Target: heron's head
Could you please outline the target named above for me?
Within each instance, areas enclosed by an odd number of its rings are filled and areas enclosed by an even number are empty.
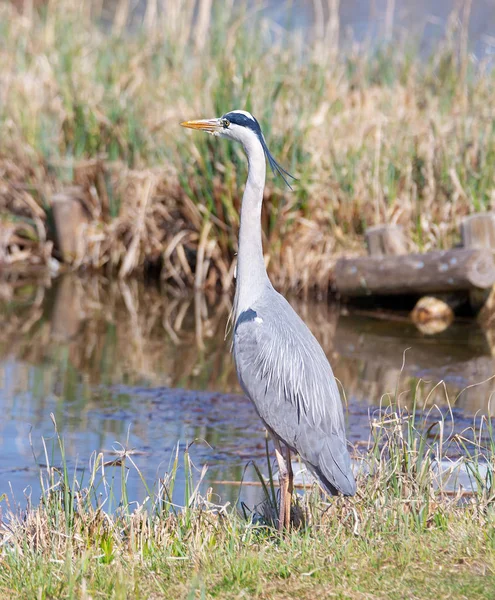
[[[181,126],[193,129],[201,130],[216,136],[226,138],[243,143],[246,148],[249,141],[259,141],[274,173],[277,172],[281,175],[287,185],[292,189],[289,182],[285,176],[296,179],[282,168],[275,160],[269,150],[259,124],[253,115],[246,111],[240,110],[235,110],[225,114],[219,118],[188,121],[182,122]]]

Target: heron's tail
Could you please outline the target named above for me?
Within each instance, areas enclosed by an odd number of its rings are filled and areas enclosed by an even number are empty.
[[[331,435],[326,438],[318,455],[318,465],[312,464],[308,465],[315,475],[320,481],[325,489],[332,495],[337,495],[339,492],[346,496],[353,496],[356,492],[356,485],[351,466],[351,459],[346,447],[346,442],[337,435]]]

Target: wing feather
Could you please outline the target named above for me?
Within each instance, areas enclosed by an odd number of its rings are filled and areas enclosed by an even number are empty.
[[[320,345],[286,300],[274,290],[270,290],[269,297],[263,297],[239,317],[235,327],[233,349],[239,380],[245,392],[253,402],[259,415],[267,427],[288,446],[298,453],[313,473],[318,476],[330,493],[340,492],[351,496],[355,491],[355,484],[346,444],[344,416],[340,396],[332,370]]]

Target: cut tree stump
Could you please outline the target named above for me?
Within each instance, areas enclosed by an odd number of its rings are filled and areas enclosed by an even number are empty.
[[[446,251],[435,251],[424,254],[419,253],[393,256],[373,256],[338,260],[335,269],[335,284],[338,291],[342,296],[355,297],[371,295],[398,295],[413,294],[417,295],[466,290],[477,288],[490,288],[495,282],[495,263],[492,253],[476,249],[453,249]]]
[[[82,238],[83,232],[83,226],[88,223],[88,213],[75,192],[69,191],[56,194],[52,197],[52,207],[55,229],[56,242],[61,255],[62,261],[68,263],[73,263],[81,253],[83,242]]]
[[[464,218],[461,223],[461,237],[463,247],[490,250],[495,257],[495,212],[483,212],[474,214]],[[490,294],[490,290],[484,290],[476,289],[469,292],[469,299],[471,307],[477,313],[486,303]]]
[[[365,236],[369,256],[400,255],[407,254],[407,241],[402,227],[397,225],[379,225],[367,229]]]
[[[463,247],[468,248],[490,249],[495,252],[495,212],[484,212],[474,214],[464,218],[461,223],[461,235]]]

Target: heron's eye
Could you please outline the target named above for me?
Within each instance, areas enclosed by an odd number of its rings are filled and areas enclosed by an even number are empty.
[[[222,122],[222,124],[224,128],[228,128],[230,125],[230,123],[228,119],[223,119]]]

